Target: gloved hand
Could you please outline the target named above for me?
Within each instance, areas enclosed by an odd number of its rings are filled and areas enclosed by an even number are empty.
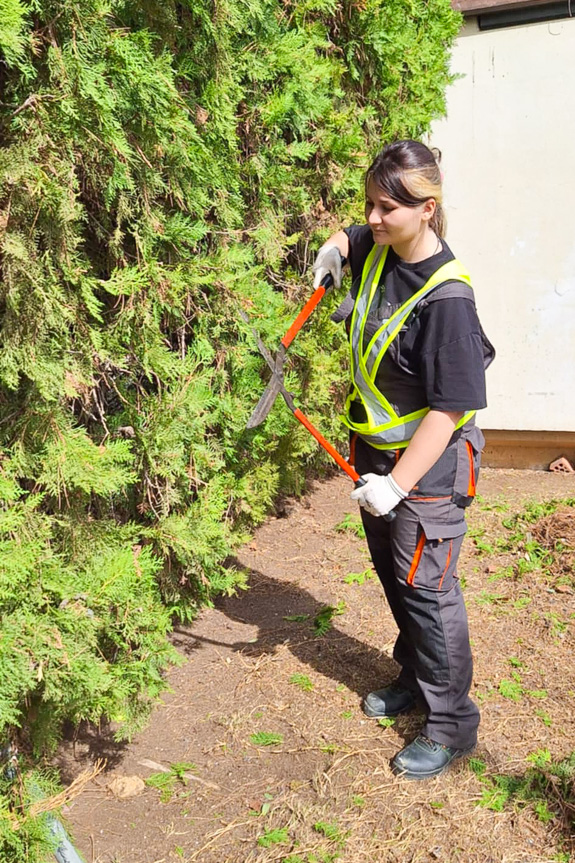
[[[340,251],[338,247],[328,242],[320,248],[311,271],[314,273],[314,288],[318,287],[325,276],[329,273],[332,275],[334,286],[337,290],[341,287],[342,279],[342,260]]]
[[[406,497],[408,493],[401,488],[389,474],[385,476],[371,473],[367,473],[361,477],[367,481],[365,485],[352,491],[351,498],[358,501],[360,505],[373,515],[379,517],[384,516],[397,506],[400,501]]]

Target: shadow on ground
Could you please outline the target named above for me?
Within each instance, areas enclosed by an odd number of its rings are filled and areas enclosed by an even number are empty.
[[[64,785],[70,784],[78,775],[78,764],[87,761],[91,763],[101,760],[106,761],[106,771],[111,770],[121,764],[129,748],[128,740],[119,741],[114,738],[114,728],[111,723],[102,722],[97,725],[85,721],[74,727],[71,722],[64,727],[63,738],[55,763],[60,772],[61,779]],[[76,755],[76,747],[81,753],[81,759]]]
[[[315,637],[313,621],[324,606],[311,594],[292,582],[276,580],[256,570],[250,570],[249,590],[230,597],[220,597],[216,602],[216,608],[234,622],[257,627],[258,633],[254,640],[225,643],[229,647],[251,658],[274,653],[279,645],[286,645],[295,657],[319,673],[334,680],[362,697],[370,689],[383,686],[395,678],[398,668],[394,661],[376,649],[339,630],[337,626],[337,614],[333,617],[331,626],[323,636]],[[193,641],[218,643],[194,634],[193,630],[175,629],[180,635],[187,634]],[[308,618],[304,621],[285,620],[296,615]],[[192,643],[189,648],[198,647]]]
[[[195,634],[191,628],[175,628],[176,645],[189,654],[195,652],[203,643],[220,645],[254,658],[273,654],[279,646],[286,646],[294,657],[314,671],[347,688],[361,699],[370,690],[383,687],[396,678],[399,667],[391,658],[337,628],[338,617],[334,616],[331,627],[323,636],[317,637],[314,632],[314,619],[324,607],[312,594],[292,582],[274,579],[252,568],[249,578],[249,590],[230,597],[219,597],[215,607],[231,621],[257,628],[257,635],[249,641],[221,642]],[[410,741],[413,737],[413,714],[397,718],[395,728],[401,737]],[[307,616],[305,621],[285,620],[297,616]]]

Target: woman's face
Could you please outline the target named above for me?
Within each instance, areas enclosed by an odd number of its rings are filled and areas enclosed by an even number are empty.
[[[371,178],[367,185],[366,193],[365,214],[366,220],[372,231],[375,244],[382,245],[401,246],[416,239],[423,228],[427,226],[435,208],[435,202],[431,199],[416,207],[409,207],[399,203],[388,197]]]

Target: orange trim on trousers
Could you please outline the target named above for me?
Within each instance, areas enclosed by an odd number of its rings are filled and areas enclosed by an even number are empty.
[[[470,442],[466,440],[466,444],[469,461],[469,479],[467,493],[467,497],[475,497],[476,493],[475,471],[474,466],[473,448]]]
[[[453,541],[451,539],[448,553],[446,565],[443,572],[438,586],[438,590],[441,590],[444,578],[448,570],[450,563],[452,555],[453,545]]]
[[[426,541],[425,533],[422,530],[411,564],[409,572],[407,576],[407,584],[414,586],[413,584],[416,572],[420,562]]]

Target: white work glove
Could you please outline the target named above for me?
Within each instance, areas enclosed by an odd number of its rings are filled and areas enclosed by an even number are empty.
[[[327,243],[320,248],[312,268],[314,276],[314,288],[318,288],[323,279],[328,273],[332,276],[335,288],[340,289],[342,281],[342,267],[341,254],[339,248],[335,245]]]
[[[401,488],[389,474],[385,476],[371,473],[367,473],[361,477],[367,482],[362,487],[355,489],[351,492],[351,498],[358,501],[363,508],[376,517],[383,517],[396,507],[399,502],[409,494]]]

